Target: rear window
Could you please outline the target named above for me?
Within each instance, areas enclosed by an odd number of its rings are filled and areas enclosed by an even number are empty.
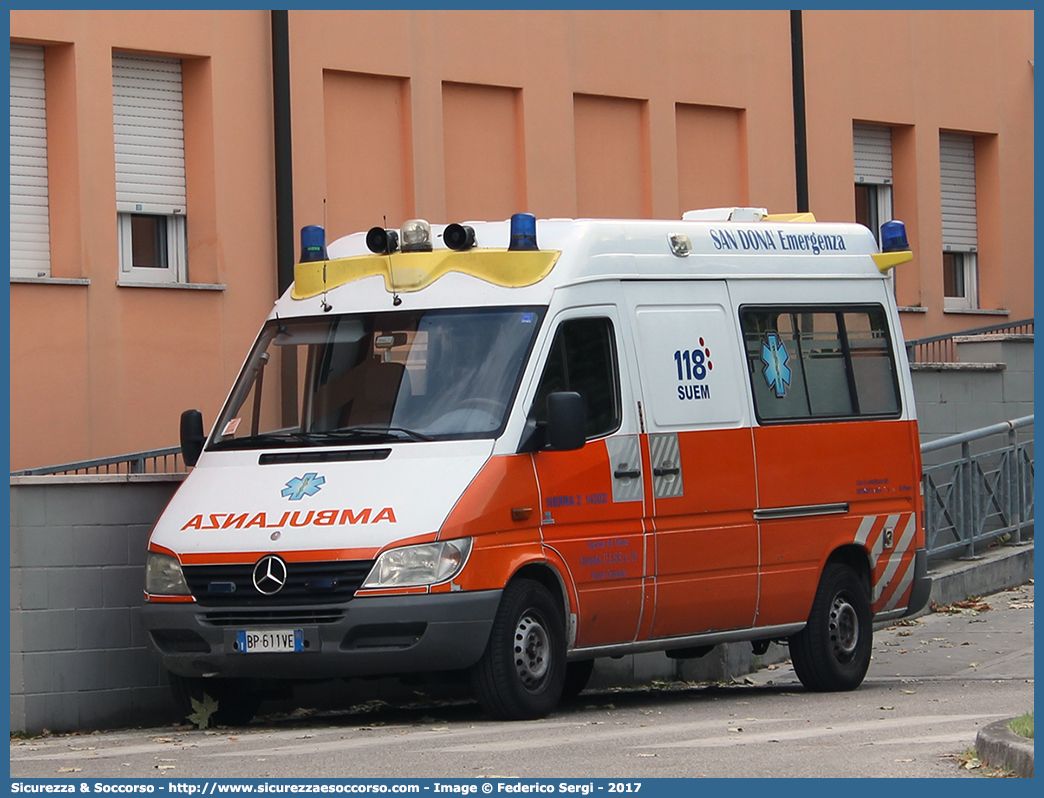
[[[743,306],[740,311],[750,378],[757,417],[761,422],[848,419],[898,416],[901,409],[896,363],[883,307]]]

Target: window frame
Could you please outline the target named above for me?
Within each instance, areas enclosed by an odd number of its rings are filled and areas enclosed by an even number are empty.
[[[765,426],[895,419],[903,417],[904,404],[895,345],[885,305],[878,303],[825,303],[777,304],[748,303],[738,306],[738,319],[752,405],[758,425]],[[838,342],[841,347],[849,400],[857,408],[860,397],[856,386],[857,377],[852,365],[852,349],[844,319],[845,314],[869,314],[880,313],[886,321],[883,330],[891,376],[891,381],[896,403],[895,411],[879,412],[860,412],[796,416],[766,417],[761,414],[754,379],[762,377],[759,361],[752,361],[747,344],[747,332],[743,322],[746,314],[792,314],[799,315],[804,313],[840,315],[838,327]]]
[[[617,326],[613,317],[605,313],[589,315],[572,315],[558,320],[552,334],[546,357],[541,363],[531,405],[527,415],[529,425],[542,426],[546,421],[546,407],[543,411],[538,407],[546,373],[561,332],[566,326],[576,322],[587,321],[603,321],[607,325],[611,371],[610,380],[613,396],[614,423],[612,427],[584,437],[588,442],[609,437],[619,432],[623,424],[623,409],[620,358],[620,348],[617,341]],[[572,390],[569,385],[562,390]],[[530,436],[524,435],[524,440]]]
[[[119,261],[121,278],[129,278],[132,282],[155,284],[175,284],[188,282],[186,218],[182,215],[147,214],[141,213],[122,213],[117,213]],[[165,267],[137,267],[133,265],[133,245],[132,216],[150,216],[165,220]]]
[[[970,310],[978,308],[977,278],[977,252],[951,250],[947,248],[943,253],[943,287],[944,309],[949,310]],[[949,296],[946,292],[946,256],[959,258],[959,265],[956,265],[956,270],[962,271],[964,293],[960,296]]]

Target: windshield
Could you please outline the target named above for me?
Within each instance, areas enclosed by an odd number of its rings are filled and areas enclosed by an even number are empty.
[[[543,311],[539,308],[496,308],[388,312],[268,321],[213,432],[210,449],[316,446],[382,441],[438,440],[495,437],[503,428]]]

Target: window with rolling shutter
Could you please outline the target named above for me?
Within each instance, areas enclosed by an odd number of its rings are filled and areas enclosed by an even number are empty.
[[[186,177],[181,63],[180,59],[123,54],[113,54],[113,106],[117,209],[119,224],[120,263],[122,276],[132,281],[155,282],[187,282],[185,250]]]
[[[978,244],[974,137],[966,134],[940,132],[940,172],[944,287],[945,307],[952,309],[969,309],[977,307],[977,254]]]
[[[886,126],[853,123],[853,138],[856,221],[868,227],[880,242],[880,226],[892,218],[892,186],[893,178],[891,129]]]
[[[44,49],[40,46],[10,44],[10,277],[44,278],[50,276],[50,246]]]
[[[941,194],[944,250],[970,252],[977,251],[977,222],[974,138],[967,134],[940,133]]]

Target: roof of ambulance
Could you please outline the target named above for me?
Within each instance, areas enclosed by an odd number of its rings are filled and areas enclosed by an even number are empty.
[[[883,279],[870,255],[879,252],[874,235],[863,225],[844,223],[694,221],[684,220],[550,219],[535,222],[538,249],[560,253],[547,276],[523,287],[503,287],[468,274],[449,272],[421,290],[397,292],[402,302],[395,309],[484,305],[547,305],[556,288],[600,280],[635,279],[805,279],[842,278]],[[272,315],[311,315],[321,313],[323,301],[339,312],[391,310],[393,296],[383,277],[374,275],[329,288],[324,297],[291,300],[289,291],[277,302]],[[475,229],[476,248],[506,249],[510,240],[510,220],[491,222],[463,222]],[[340,237],[326,247],[329,260],[372,255],[365,244],[366,232]],[[671,236],[686,235],[692,247],[685,257],[672,254]],[[441,237],[446,225],[431,225],[434,251],[446,250]],[[393,269],[408,266],[414,253],[393,254]]]

